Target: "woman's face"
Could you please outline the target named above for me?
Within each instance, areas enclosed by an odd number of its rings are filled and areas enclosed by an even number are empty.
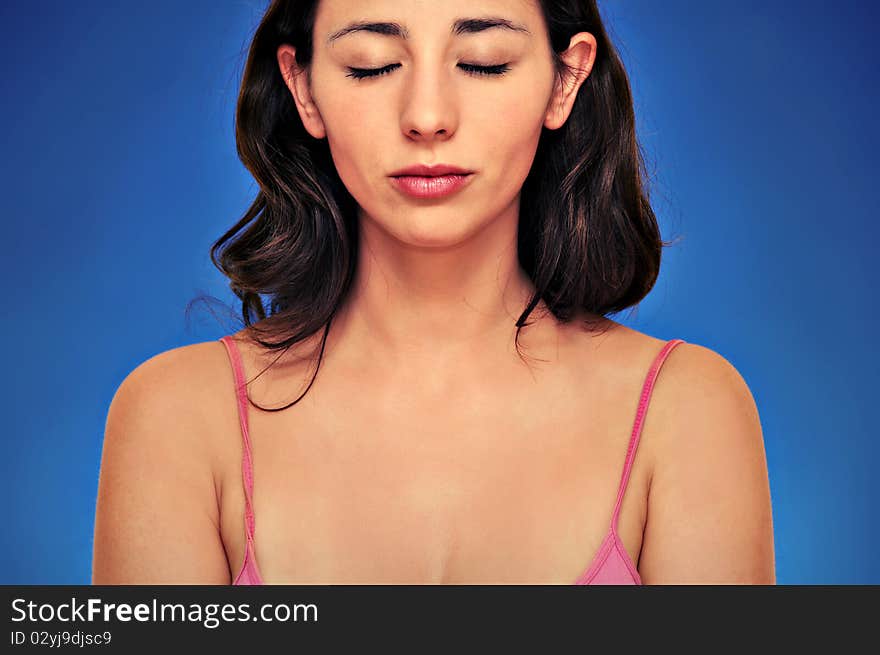
[[[292,64],[293,47],[281,46],[278,59],[294,94],[305,128],[316,138],[326,138],[339,176],[361,208],[361,220],[367,220],[408,245],[436,247],[457,244],[502,215],[518,211],[519,192],[532,164],[555,84],[552,54],[538,0],[321,0],[315,22],[310,87],[302,75],[294,85],[284,67]],[[400,190],[390,175],[408,165],[443,163],[474,171],[465,184],[452,194],[439,198],[416,198]],[[453,31],[457,20],[490,18],[506,20],[514,29],[469,22]],[[385,23],[386,35],[365,29],[345,32],[354,22]],[[384,69],[379,75],[357,79],[352,69]],[[482,73],[472,67],[487,67]]]

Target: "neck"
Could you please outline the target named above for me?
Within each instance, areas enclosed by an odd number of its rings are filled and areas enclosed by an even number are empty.
[[[451,362],[461,362],[462,357],[476,356],[483,360],[492,353],[512,353],[517,321],[535,288],[519,264],[517,254],[517,211],[511,211],[493,221],[471,236],[452,245],[418,246],[406,243],[388,234],[372,221],[361,219],[358,265],[351,294],[334,321],[335,341],[350,344],[371,358],[380,357],[388,363],[449,368]],[[535,327],[522,329],[520,343],[528,332]]]

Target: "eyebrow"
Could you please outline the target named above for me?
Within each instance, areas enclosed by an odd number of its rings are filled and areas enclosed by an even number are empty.
[[[525,26],[500,17],[483,17],[458,19],[452,24],[451,35],[455,36],[479,33],[494,28],[499,28],[518,33],[531,34]],[[356,21],[337,31],[332,33],[327,40],[328,45],[348,34],[361,31],[369,32],[387,36],[409,39],[409,31],[399,23],[388,22]]]

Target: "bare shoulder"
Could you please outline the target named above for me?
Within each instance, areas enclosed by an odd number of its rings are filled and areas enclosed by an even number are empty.
[[[638,569],[645,584],[693,584],[708,583],[775,584],[775,567],[770,487],[762,431],[757,405],[743,375],[725,356],[707,347],[684,341],[670,350],[656,376],[639,450],[651,462],[648,480],[647,507]],[[624,397],[631,397],[667,341],[612,322],[610,328],[591,339],[604,378],[626,390]]]
[[[123,382],[123,385],[150,383],[151,386],[159,386],[166,389],[181,390],[193,382],[208,381],[221,368],[224,358],[224,345],[218,340],[180,346],[155,354],[133,369]]]
[[[216,418],[211,415],[218,402],[210,400],[219,380],[223,344],[207,342],[172,349],[155,355],[134,368],[119,385],[110,404],[105,425],[95,524],[93,582],[97,584],[156,583],[228,583],[228,569],[218,530],[216,459],[220,451],[210,437]]]
[[[762,430],[757,405],[743,376],[728,359],[712,349],[694,343],[681,343],[669,354],[659,374],[652,401],[656,429],[655,462],[649,496],[649,508],[640,566],[645,583],[711,583],[770,584],[775,581],[770,491]]]
[[[667,427],[665,446],[678,451],[698,445],[685,440],[701,440],[703,447],[724,449],[753,447],[762,440],[761,427],[757,406],[746,381],[734,365],[718,352],[697,343],[679,343],[667,357],[661,370],[662,384],[658,381],[654,393],[659,397],[658,412],[664,413],[664,423]]]
[[[154,355],[137,366],[129,373],[116,390],[108,412],[108,427],[125,427],[122,431],[108,431],[105,438],[133,437],[135,426],[143,426],[141,438],[149,440],[151,447],[171,451],[179,463],[191,465],[198,473],[210,473],[213,478],[224,468],[231,451],[229,445],[237,445],[237,438],[231,442],[221,437],[238,424],[233,372],[225,346],[219,339],[176,347]],[[239,351],[245,358],[248,352],[240,335],[234,334]]]
[[[760,426],[756,404],[745,379],[729,360],[714,350],[701,345],[684,341],[676,345],[667,355],[659,371],[652,393],[650,408],[653,423],[677,429],[689,425],[738,422],[740,435],[754,440],[756,427],[760,437]],[[611,328],[596,338],[600,341],[607,340],[609,357],[608,376],[613,377],[615,371],[629,378],[643,380],[651,364],[668,342],[611,321]],[[670,430],[664,430],[664,435],[657,437],[670,442],[669,447],[684,446],[680,432],[670,439]]]
[[[168,427],[177,426],[177,445],[186,445],[178,440],[184,438],[195,446],[200,435],[207,431],[197,427],[209,425],[216,402],[214,398],[218,387],[230,374],[223,344],[218,341],[199,343],[177,347],[154,355],[133,369],[118,386],[111,403],[111,411],[126,413],[130,419],[139,418],[139,412],[148,412],[154,421],[167,420]],[[163,438],[159,433],[154,438]]]

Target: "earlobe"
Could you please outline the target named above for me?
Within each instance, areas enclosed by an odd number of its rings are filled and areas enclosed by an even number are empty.
[[[304,127],[314,138],[319,139],[325,138],[326,132],[322,119],[310,91],[307,72],[301,69],[296,62],[295,55],[295,47],[283,43],[277,50],[277,58],[280,72],[287,88],[292,96]]]
[[[557,77],[544,124],[548,129],[554,130],[560,128],[568,118],[579,90],[582,84],[590,74],[595,61],[597,44],[594,36],[587,32],[581,32],[571,38],[569,48],[564,52],[560,56],[570,69],[564,71],[561,79]]]

